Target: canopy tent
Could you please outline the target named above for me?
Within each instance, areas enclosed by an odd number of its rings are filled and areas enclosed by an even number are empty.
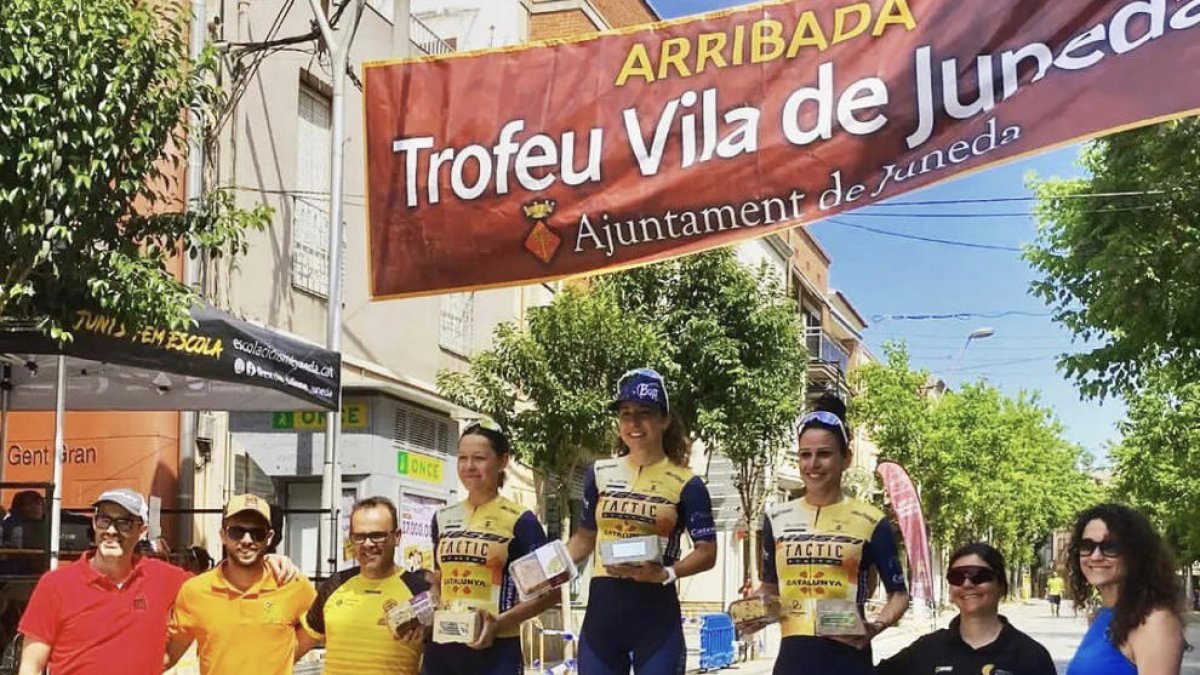
[[[8,411],[55,411],[55,449],[64,448],[63,421],[65,410],[180,411],[212,410],[245,411],[317,410],[337,411],[340,405],[340,355],[283,333],[245,322],[206,305],[192,309],[193,326],[182,330],[146,329],[132,333],[106,317],[80,311],[72,328],[74,339],[62,345],[30,325],[0,325],[0,448],[5,444]],[[62,450],[54,452],[54,502],[51,511],[51,564],[57,561],[61,516]]]

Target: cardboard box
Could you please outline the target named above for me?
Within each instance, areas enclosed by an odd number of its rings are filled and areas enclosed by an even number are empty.
[[[750,624],[763,625],[778,622],[781,616],[781,604],[778,598],[755,596],[732,602],[729,607],[728,612],[736,627],[741,628]]]
[[[522,602],[559,587],[575,578],[578,572],[564,544],[557,540],[545,545],[513,562],[509,569]]]
[[[602,563],[607,566],[623,564],[661,563],[663,555],[660,538],[655,535],[650,535],[619,539],[602,541],[600,546]]]
[[[469,644],[476,641],[482,628],[482,617],[478,612],[471,610],[439,610],[434,613],[433,620],[433,641],[440,644],[458,643]]]

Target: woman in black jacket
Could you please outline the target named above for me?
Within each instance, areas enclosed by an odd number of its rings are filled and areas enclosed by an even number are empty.
[[[877,672],[881,675],[932,675],[945,672],[964,673],[994,673],[1007,672],[1016,675],[1056,675],[1056,668],[1048,652],[1042,645],[1012,626],[999,613],[999,604],[1008,589],[1003,555],[986,543],[972,543],[960,548],[952,555],[946,576],[952,601],[960,611],[949,627],[924,636],[896,655],[880,664]]]

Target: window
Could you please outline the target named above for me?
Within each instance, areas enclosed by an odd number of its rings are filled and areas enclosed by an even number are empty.
[[[459,293],[441,296],[439,343],[442,348],[462,356],[469,356],[471,350],[473,323],[473,293]]]
[[[330,172],[331,108],[329,99],[302,85],[299,92],[297,136],[297,173],[294,193],[292,199],[292,283],[294,287],[320,297],[325,297],[328,289],[329,257],[328,243],[330,206],[328,196]]]

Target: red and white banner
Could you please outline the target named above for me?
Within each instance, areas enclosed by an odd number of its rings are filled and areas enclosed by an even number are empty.
[[[884,487],[899,525],[906,549],[911,578],[910,593],[916,607],[932,607],[934,602],[930,544],[918,493],[910,477],[900,464],[889,461],[879,462],[876,470],[883,480]]]
[[[767,235],[1045,149],[1200,111],[1200,0],[809,0],[764,4],[628,30],[512,48],[364,65],[370,288],[374,298],[386,298],[528,283],[632,266]]]

